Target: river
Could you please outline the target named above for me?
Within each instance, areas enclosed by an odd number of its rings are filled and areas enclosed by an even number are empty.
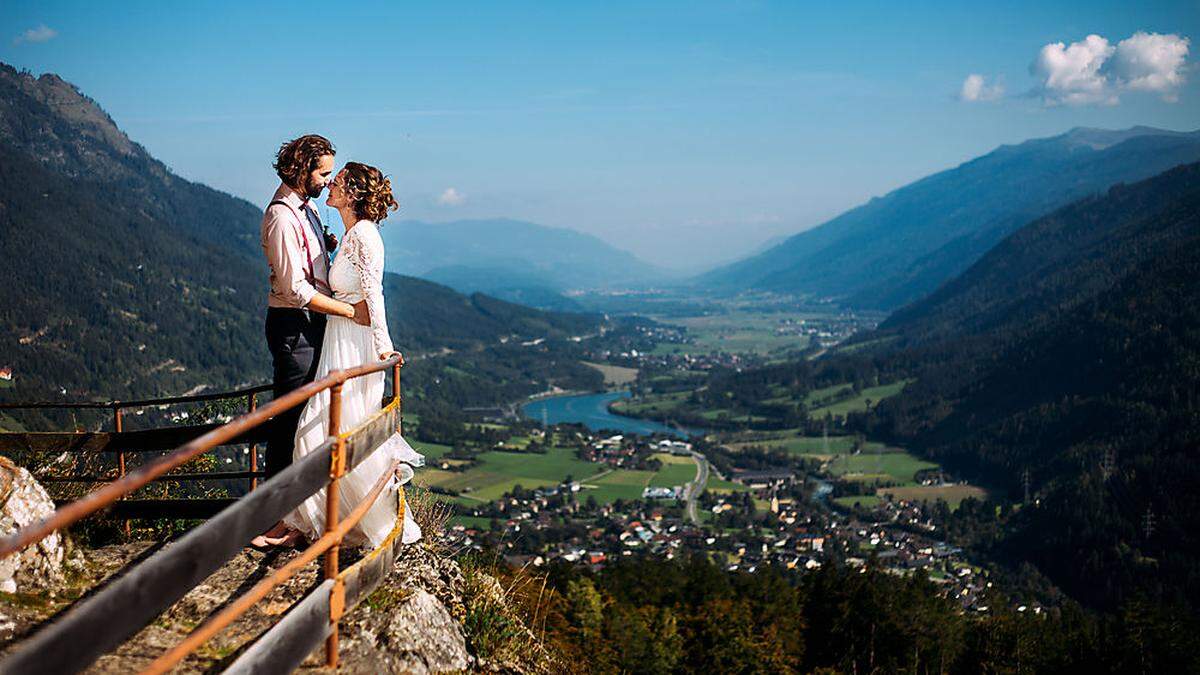
[[[656,433],[667,434],[681,438],[701,434],[703,430],[667,426],[655,421],[615,415],[608,411],[608,405],[613,401],[631,396],[628,390],[595,394],[569,395],[544,398],[524,404],[521,408],[522,414],[528,418],[553,424],[562,423],[581,423],[593,431],[614,430],[621,432],[648,435]]]

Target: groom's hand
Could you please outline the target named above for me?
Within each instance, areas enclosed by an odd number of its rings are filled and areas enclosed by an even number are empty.
[[[354,311],[353,321],[358,324],[364,326],[370,326],[371,323],[366,301],[364,300],[353,305]]]

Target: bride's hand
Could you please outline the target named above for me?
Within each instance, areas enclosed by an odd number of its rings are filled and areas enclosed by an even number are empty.
[[[352,319],[357,324],[361,326],[371,326],[371,320],[367,304],[365,300],[362,300],[352,305],[354,312]]]
[[[400,357],[400,364],[403,365],[404,361],[403,357],[401,353],[397,351],[390,351],[384,353],[380,355],[380,360],[386,360],[395,356]]]

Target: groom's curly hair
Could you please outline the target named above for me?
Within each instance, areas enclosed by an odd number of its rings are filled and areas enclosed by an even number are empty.
[[[358,218],[370,220],[378,224],[387,217],[390,211],[396,210],[400,207],[393,195],[391,182],[379,169],[358,162],[348,162],[340,175],[341,185]]]
[[[284,143],[277,152],[274,168],[280,179],[287,185],[292,187],[303,185],[306,175],[315,170],[322,156],[337,154],[333,145],[326,137],[315,134],[308,134]]]

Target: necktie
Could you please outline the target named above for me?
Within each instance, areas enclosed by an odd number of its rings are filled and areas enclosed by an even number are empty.
[[[307,200],[302,206],[301,209],[305,214],[309,224],[315,234],[321,250],[323,254],[328,267],[330,263],[330,255],[325,243],[324,229],[316,213]]]

